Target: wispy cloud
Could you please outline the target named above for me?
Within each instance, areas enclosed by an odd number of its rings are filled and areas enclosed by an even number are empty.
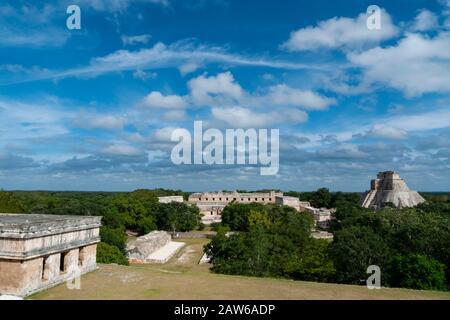
[[[70,36],[68,30],[62,27],[56,27],[54,23],[56,8],[52,5],[48,4],[40,5],[32,5],[18,1],[20,5],[14,4],[15,5],[5,4],[0,6],[0,47],[58,47],[64,45]]]
[[[71,77],[94,77],[114,72],[122,71],[154,69],[177,67],[187,62],[196,63],[197,65],[218,64],[224,64],[228,66],[241,66],[264,67],[279,69],[294,70],[326,70],[331,68],[331,66],[325,65],[284,61],[261,57],[253,57],[230,53],[222,48],[200,45],[196,45],[186,41],[182,41],[170,45],[166,45],[160,42],[156,44],[151,48],[134,51],[124,50],[120,50],[105,56],[92,59],[89,65],[65,70],[53,70],[44,74],[38,72],[33,76],[25,77],[22,82],[50,79],[59,79]],[[4,81],[3,84],[8,84],[8,81]]]

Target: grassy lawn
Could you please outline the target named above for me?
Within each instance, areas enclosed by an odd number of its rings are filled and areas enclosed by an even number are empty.
[[[202,247],[210,240],[204,239],[178,239],[187,244],[179,254],[163,265],[156,264],[123,266],[111,265],[99,265],[99,269],[82,277],[80,290],[69,290],[64,284],[34,295],[29,299],[206,299],[353,299],[450,299],[450,293],[429,291],[420,291],[401,289],[390,289],[370,290],[363,286],[340,285],[275,279],[220,275],[211,273],[208,264],[199,265],[198,262],[202,255]]]

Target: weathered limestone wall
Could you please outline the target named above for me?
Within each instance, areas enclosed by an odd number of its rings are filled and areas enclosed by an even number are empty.
[[[0,214],[0,294],[14,295],[23,297],[77,277],[96,268],[96,244],[100,241],[99,230],[101,217],[37,215],[33,214]]]
[[[180,203],[184,202],[183,196],[165,196],[163,197],[158,197],[158,202],[161,203],[167,203],[176,202]]]
[[[17,294],[17,288],[22,287],[23,280],[21,267],[21,262],[16,260],[0,260],[0,292],[5,293],[9,293],[14,295]]]
[[[96,243],[82,248],[77,248],[61,253],[52,254],[44,257],[40,257],[22,261],[18,260],[7,260],[0,259],[0,293],[20,296],[26,296],[38,291],[51,287],[64,282],[96,269]],[[61,270],[61,260],[62,254],[64,257],[63,270]]]
[[[99,241],[99,228],[93,228],[95,229],[82,230],[66,233],[27,239],[18,238],[0,238],[0,256],[7,256],[12,258],[27,259],[50,253],[77,247],[88,244],[94,243]]]

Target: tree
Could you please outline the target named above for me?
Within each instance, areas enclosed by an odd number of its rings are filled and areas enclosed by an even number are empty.
[[[445,290],[447,286],[446,284],[445,271],[445,265],[434,259],[418,254],[412,254],[404,256],[398,255],[393,259],[389,278],[390,286],[424,290]]]
[[[17,197],[11,192],[7,192],[0,190],[0,212],[3,213],[23,213],[25,210],[23,205]]]
[[[137,223],[137,230],[139,233],[140,234],[146,234],[152,231],[157,229],[157,227],[154,221],[154,218],[150,215],[149,215],[140,219]]]
[[[148,214],[153,216],[158,229],[172,232],[183,231],[181,232],[193,230],[199,226],[201,218],[198,207],[189,205],[182,203],[173,202],[168,204],[158,203],[151,204],[148,209]]]
[[[222,220],[222,225],[227,225],[231,230],[238,231],[247,231],[249,227],[249,222],[248,218],[251,212],[261,212],[265,211],[265,206],[261,204],[255,203],[251,203],[247,204],[232,202],[226,206],[222,212],[221,216]]]
[[[288,207],[281,207],[276,205],[256,206],[245,204],[246,205],[233,206],[229,213],[227,222],[234,226],[244,230],[231,233],[225,233],[229,229],[218,228],[218,234],[206,248],[207,255],[211,257],[212,269],[215,273],[236,274],[262,277],[271,276],[305,280],[324,281],[332,279],[334,275],[334,267],[329,252],[329,243],[325,240],[316,240],[311,237],[311,231],[314,224],[313,219],[309,214],[299,214],[295,209]],[[241,218],[234,220],[236,212],[244,212],[245,221]],[[224,228],[229,228],[228,223]]]
[[[321,188],[312,194],[311,199],[311,201],[310,199],[312,205],[319,208],[324,207],[329,208],[331,203],[331,194],[327,188]]]
[[[336,269],[336,275],[338,282],[354,284],[360,284],[363,279],[367,278],[366,271],[370,265],[377,265],[383,270],[387,264],[390,250],[384,238],[375,233],[368,227],[354,225],[335,232],[334,239],[331,249],[331,253]]]
[[[97,246],[97,262],[100,263],[108,264],[115,263],[123,265],[127,265],[129,264],[128,260],[124,254],[115,246],[102,242],[100,242]]]
[[[107,226],[102,226],[100,229],[100,233],[101,241],[110,245],[112,245],[118,248],[121,252],[125,252],[126,242],[126,236],[123,228],[111,228]]]

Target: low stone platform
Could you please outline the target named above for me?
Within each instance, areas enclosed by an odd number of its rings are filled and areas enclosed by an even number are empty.
[[[136,263],[140,264],[151,263],[164,263],[177,253],[179,249],[185,245],[183,242],[172,242],[170,234],[164,231],[153,231],[132,241],[127,244],[127,256],[130,263]]]
[[[165,263],[171,259],[179,250],[185,246],[185,243],[181,242],[177,242],[171,241],[163,247],[159,249],[153,253],[149,256],[148,255],[147,262],[150,263],[161,263],[161,264]]]

